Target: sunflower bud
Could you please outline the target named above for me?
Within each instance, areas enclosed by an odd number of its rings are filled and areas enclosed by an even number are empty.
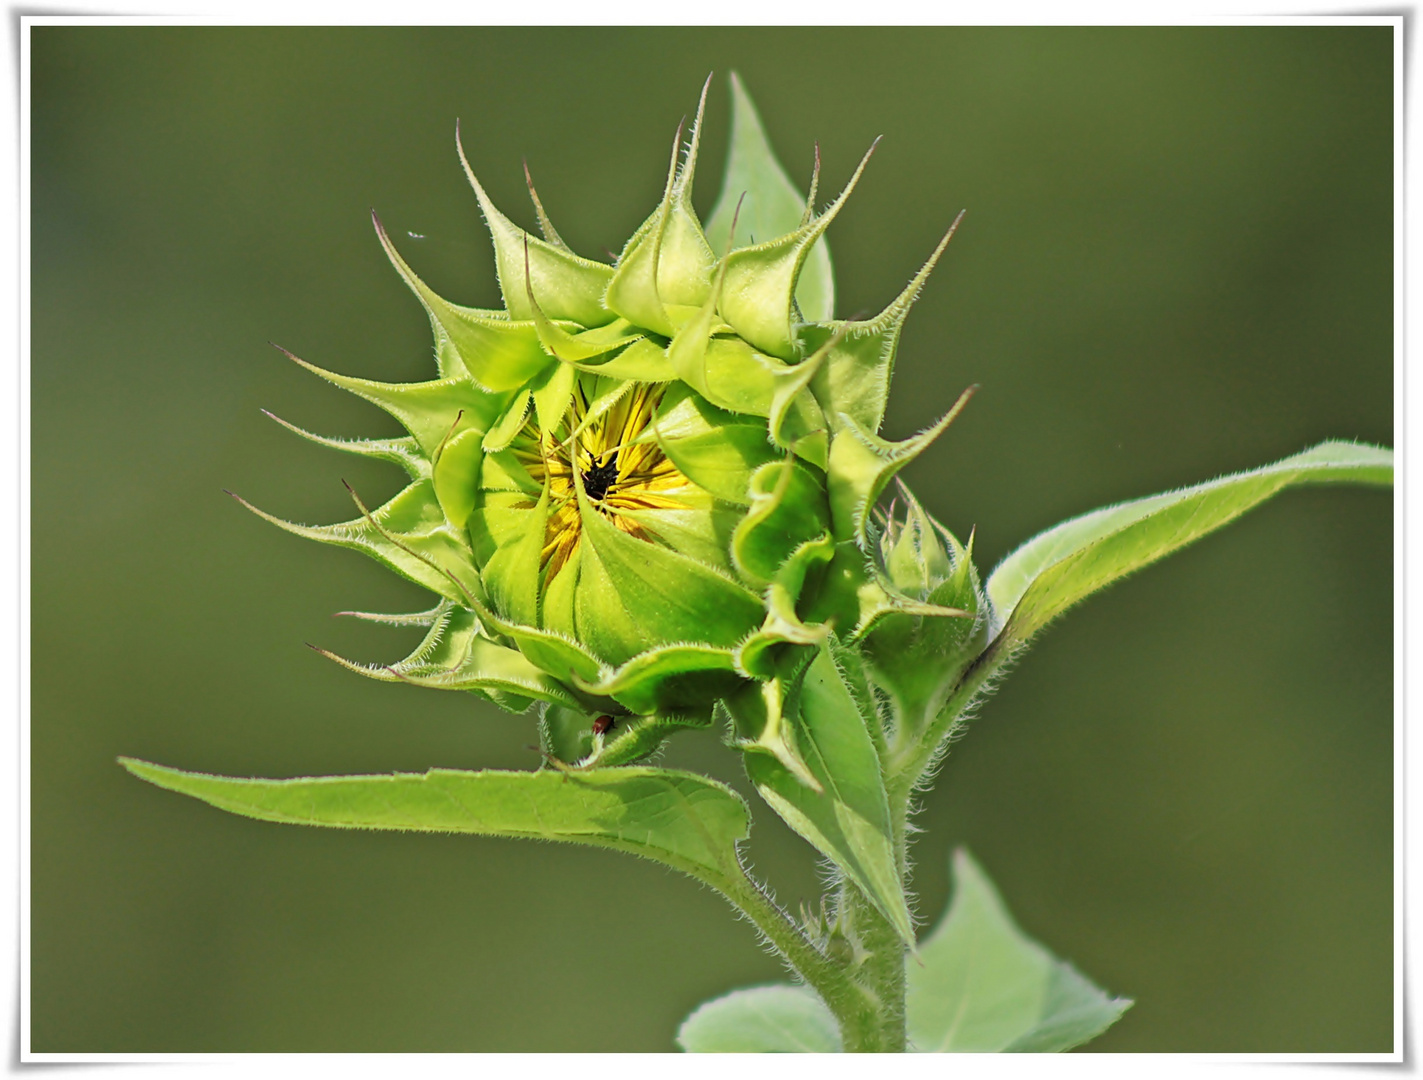
[[[958,609],[973,618],[948,619],[894,611],[880,620],[862,642],[861,650],[874,680],[891,695],[897,727],[912,735],[935,717],[949,691],[956,685],[969,663],[982,652],[988,637],[987,603],[972,559],[972,535],[965,546],[929,515],[903,484],[894,503],[879,519],[877,559],[896,591],[930,606]]]
[[[979,592],[966,549],[945,549],[917,503],[880,529],[871,515],[894,474],[941,433],[963,402],[927,432],[897,443],[878,436],[896,344],[905,316],[948,236],[904,292],[872,320],[835,321],[825,231],[845,204],[871,154],[823,212],[796,193],[764,145],[757,170],[734,147],[727,187],[705,231],[691,204],[702,112],[685,140],[679,128],[662,199],[611,264],[577,256],[560,238],[529,183],[542,236],[532,236],[495,207],[455,142],[493,240],[502,307],[483,309],[455,305],[426,286],[375,219],[385,253],[430,316],[438,373],[432,381],[399,385],[348,377],[298,363],[390,412],[409,433],[398,439],[342,441],[299,433],[338,449],[399,464],[411,482],[387,504],[338,525],[311,527],[268,519],[310,538],[363,551],[438,595],[439,604],[421,615],[362,617],[429,628],[414,654],[390,667],[345,664],[375,678],[473,692],[515,712],[539,705],[544,751],[560,765],[615,765],[647,756],[677,727],[707,725],[720,701],[737,717],[740,743],[776,757],[812,787],[816,780],[777,723],[783,703],[816,693],[804,679],[838,678],[840,651],[858,644],[895,695],[912,680],[912,656],[957,653],[981,625]],[[763,136],[749,100],[734,82],[739,146]]]

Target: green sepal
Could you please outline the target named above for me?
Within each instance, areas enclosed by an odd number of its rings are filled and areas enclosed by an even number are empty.
[[[848,414],[840,414],[841,429],[831,443],[829,458],[828,485],[834,534],[837,540],[852,540],[863,546],[867,519],[881,493],[896,473],[926,449],[962,411],[973,391],[972,387],[963,393],[953,407],[937,422],[918,434],[899,442],[885,440],[863,427]]]
[[[443,447],[433,469],[434,490],[444,515],[451,525],[457,529],[465,526],[474,508],[484,451],[481,444],[485,436],[477,429],[467,429],[450,439]]]
[[[744,641],[737,650],[737,668],[750,677],[764,679],[774,677],[779,656],[786,651],[784,645],[818,645],[828,637],[833,627],[831,621],[813,624],[803,621],[796,610],[807,578],[816,567],[832,560],[837,548],[827,532],[823,536],[801,543],[779,568],[764,594],[767,614],[762,627]]]
[[[549,513],[549,498],[546,490],[533,507],[518,514],[517,525],[512,522],[480,573],[491,604],[503,618],[525,625],[537,625],[539,605],[539,569]]]
[[[772,418],[771,436],[787,447],[826,429],[827,425],[812,395],[803,391],[815,369],[787,363],[758,351],[740,337],[722,334],[716,310],[725,268],[723,264],[706,304],[682,325],[667,347],[665,357],[676,376],[713,404],[730,412]],[[807,446],[804,455],[825,467],[823,436],[818,447]]]
[[[480,446],[483,453],[497,453],[507,448],[524,426],[532,399],[532,390],[520,389],[514,396],[503,414],[481,439]]]
[[[635,714],[650,714],[669,709],[694,707],[720,698],[740,684],[733,653],[729,649],[700,644],[674,643],[653,648],[616,667],[606,667],[597,681],[574,680],[575,685],[585,693],[612,698]]]
[[[610,663],[621,663],[644,651],[648,642],[697,642],[731,648],[762,620],[761,600],[723,573],[676,552],[629,536],[607,521],[586,496],[578,479],[578,497],[582,521],[584,550],[577,589],[577,615],[579,635]]]
[[[456,141],[461,162],[479,202],[494,243],[497,275],[507,311],[513,320],[531,320],[533,316],[525,276],[540,299],[543,311],[552,319],[566,319],[586,327],[601,326],[615,317],[602,300],[614,273],[611,267],[583,258],[539,238],[531,236],[508,219],[494,206],[470,166],[460,143],[457,126]]]
[[[678,323],[669,309],[699,309],[707,300],[715,259],[691,205],[691,192],[708,83],[703,89],[685,163],[678,167],[682,130],[678,129],[666,186],[658,208],[634,234],[620,257],[606,296],[607,306],[637,324],[669,337]]]
[[[809,250],[822,235],[847,201],[874,150],[872,145],[838,198],[820,215],[787,235],[749,247],[732,250],[724,257],[725,279],[719,305],[722,318],[734,328],[739,335],[758,349],[784,359],[793,359],[799,351],[793,330],[793,299],[798,279]]]
[[[666,392],[647,437],[655,439],[665,454],[684,475],[719,499],[743,506],[751,504],[750,481],[754,471],[779,457],[767,439],[764,425],[745,420],[716,406],[688,388],[675,385]]]
[[[741,575],[760,589],[768,586],[791,553],[802,544],[824,535],[829,523],[829,512],[821,478],[792,457],[762,464],[752,475],[747,488],[751,506],[733,532],[731,547],[732,559]]]
[[[681,509],[658,508],[654,509],[618,508],[619,517],[635,522],[662,544],[701,563],[721,570],[732,571],[733,567],[729,552],[733,532],[743,515],[742,508],[723,500],[704,498]]]
[[[800,327],[801,342],[807,350],[828,350],[828,360],[816,373],[810,385],[827,418],[838,428],[841,413],[850,416],[866,431],[877,432],[883,420],[898,342],[907,315],[963,217],[961,212],[925,264],[896,299],[874,318],[862,321],[834,321]]]
[[[912,948],[915,939],[894,845],[888,802],[884,787],[880,760],[869,730],[878,717],[864,715],[827,646],[822,646],[802,676],[789,685],[784,718],[794,734],[794,747],[818,783],[813,788],[787,768],[781,757],[747,746],[743,755],[746,771],[764,800],[794,829],[846,874]]]
[[[571,763],[584,759],[592,752],[593,744],[592,725],[596,714],[591,714],[584,708],[571,708],[555,705],[546,705],[540,709],[539,728],[540,749],[545,757],[564,763]]]
[[[810,649],[802,648],[783,653],[778,659],[777,672],[768,678],[757,681],[722,699],[721,704],[732,724],[732,745],[743,751],[743,757],[748,761],[760,755],[766,755],[775,760],[795,782],[817,792],[823,791],[823,786],[802,757],[796,744],[796,734],[787,712],[787,695],[814,656]]]
[[[351,439],[321,436],[301,428],[264,409],[263,413],[286,429],[315,444],[358,456],[390,462],[403,468],[411,478],[416,480],[428,478],[431,473],[430,462],[412,435],[387,439]]]
[[[709,704],[699,711],[671,711],[645,716],[632,716],[618,719],[612,732],[607,735],[592,734],[590,741],[591,749],[587,756],[577,762],[577,769],[604,768],[629,765],[643,760],[658,751],[669,736],[681,730],[710,727],[712,721],[711,708]]]
[[[737,73],[731,72],[732,120],[729,151],[722,190],[707,221],[706,236],[716,256],[722,256],[734,248],[738,237],[749,237],[752,244],[775,239],[806,225],[806,213],[813,209],[815,184],[809,199],[803,198],[774,155],[755,107]],[[827,239],[823,236],[811,246],[805,258],[795,290],[795,301],[806,319],[817,322],[832,319],[834,306],[834,281]],[[732,236],[733,221],[736,226],[736,236]]]
[[[465,379],[446,379],[417,383],[389,383],[339,375],[311,364],[282,349],[283,353],[306,370],[378,406],[395,418],[409,431],[425,454],[432,458],[440,444],[456,430],[471,427],[486,430],[503,409],[507,396],[486,393]]]
[[[550,220],[536,191],[526,159],[523,163],[526,182],[543,238],[555,247],[565,251],[571,251],[568,245],[563,241]]]
[[[442,600],[432,608],[423,612],[393,614],[346,610],[334,613],[338,616],[354,618],[358,620],[382,625],[402,627],[430,627],[449,609],[450,601]]]
[[[582,333],[571,333],[558,326],[546,316],[535,295],[531,281],[526,281],[527,298],[541,347],[548,356],[569,364],[589,361],[631,344],[645,336],[641,331],[631,328],[631,324],[621,319],[609,324],[617,327],[623,332],[612,334],[606,333],[608,327],[596,327]]]
[[[335,546],[360,551],[417,584],[458,603],[464,601],[468,590],[480,589],[478,572],[462,539],[457,536],[445,520],[429,480],[414,481],[368,517],[325,526],[305,526],[274,517],[235,495],[237,501],[261,518],[293,534]]]
[[[513,641],[520,651],[537,666],[561,681],[576,685],[580,679],[585,681],[596,680],[602,669],[602,663],[578,643],[558,631],[525,625],[505,619],[491,612],[479,611],[481,618],[493,629]]]
[[[822,471],[828,467],[829,425],[818,401],[807,389],[828,356],[832,345],[838,342],[838,337],[833,337],[800,364],[777,371],[774,376],[772,399],[768,415],[768,432],[773,442],[816,464]]]
[[[579,708],[580,701],[571,691],[537,667],[517,651],[498,644],[483,635],[474,611],[451,605],[437,618],[424,639],[406,659],[389,666],[359,664],[322,649],[315,650],[350,670],[381,681],[403,681],[419,686],[450,690],[496,692]]]
[[[465,372],[481,386],[496,393],[515,389],[523,385],[551,361],[542,348],[536,328],[532,321],[511,321],[506,312],[491,312],[457,306],[443,299],[418,277],[400,255],[373,211],[372,216],[379,239],[390,261],[420,301],[429,316],[438,345],[447,341],[455,350]],[[442,376],[452,376],[460,373],[445,371],[442,364]]]
[[[614,378],[647,383],[658,383],[671,382],[677,378],[676,373],[667,360],[665,347],[648,338],[642,338],[605,360],[578,365],[584,370]]]
[[[531,382],[531,388],[539,427],[544,431],[555,431],[567,412],[571,401],[578,373],[574,365],[558,363],[545,370]]]

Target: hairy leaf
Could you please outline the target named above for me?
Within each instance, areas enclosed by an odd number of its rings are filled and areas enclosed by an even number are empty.
[[[684,1051],[696,1053],[799,1052],[841,1052],[842,1046],[838,1025],[833,1015],[816,994],[807,987],[787,984],[776,984],[737,990],[702,1004],[684,1020],[677,1033],[677,1043]]]
[[[1132,1003],[1129,999],[1112,998],[1019,930],[988,878],[965,851],[958,850],[953,861],[954,894],[952,904],[938,927],[921,944],[918,957],[907,960],[907,1028],[911,1048],[920,1052],[1064,1051],[1092,1039],[1112,1024]]]
[[[787,766],[784,757],[749,748],[744,756],[747,772],[763,798],[788,824],[843,870],[908,942],[913,940],[911,921],[894,852],[888,805],[878,756],[860,709],[828,650],[822,646],[790,701],[785,718],[793,748],[820,788],[816,790]]]
[[[713,885],[741,876],[734,845],[748,835],[749,815],[743,800],[726,786],[703,776],[674,770],[634,767],[571,773],[551,770],[536,772],[430,770],[424,773],[272,779],[245,779],[182,771],[129,758],[119,758],[124,767],[141,778],[240,815],[275,822],[345,828],[457,833],[567,841],[627,851],[672,866]]]
[[[1352,442],[1330,441],[1275,463],[1180,490],[1106,507],[1059,524],[1029,541],[1005,558],[990,576],[986,589],[995,613],[994,633],[1001,629],[1010,641],[1023,641],[1079,600],[1218,528],[1288,486],[1313,483],[1356,483],[1387,485],[1393,482],[1393,451]]]

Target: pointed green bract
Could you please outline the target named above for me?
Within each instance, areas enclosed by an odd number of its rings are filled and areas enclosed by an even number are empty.
[[[730,78],[732,101],[732,126],[731,141],[723,187],[706,226],[706,237],[718,257],[737,247],[775,239],[801,227],[808,202],[785,173],[772,151],[759,115],[740,78],[733,72]],[[794,296],[804,318],[813,323],[833,318],[834,282],[828,243],[822,235],[807,252]],[[736,225],[734,238],[732,234],[733,219]]]
[[[853,540],[862,544],[869,514],[886,486],[896,473],[926,449],[962,411],[972,390],[964,392],[951,410],[932,426],[919,434],[900,442],[886,441],[862,427],[846,413],[839,417],[845,429],[832,442],[829,463],[829,492],[835,536],[839,540]]]
[[[878,316],[867,321],[829,322],[803,328],[800,336],[807,350],[827,350],[827,362],[818,369],[811,385],[827,419],[838,427],[844,414],[866,431],[877,432],[884,417],[899,337],[911,308],[962,219],[961,212],[922,268],[898,297]]]
[[[874,149],[872,145],[838,198],[822,213],[787,235],[749,247],[735,248],[724,256],[725,280],[719,305],[723,318],[750,344],[776,357],[791,359],[797,356],[799,349],[794,332],[793,296],[808,253],[841,210],[858,181]]]
[[[484,693],[496,693],[576,707],[581,703],[568,689],[542,671],[516,650],[498,644],[482,634],[477,618],[469,610],[450,606],[433,621],[428,634],[411,655],[397,664],[386,666],[357,664],[324,650],[317,650],[342,666],[381,681],[406,682],[415,686]]]

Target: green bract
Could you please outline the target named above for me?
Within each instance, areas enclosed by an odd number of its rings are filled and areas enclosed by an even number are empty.
[[[414,653],[389,667],[337,662],[374,678],[472,693],[516,713],[537,711],[543,769],[262,780],[211,776],[124,759],[138,776],[252,818],[314,825],[548,838],[630,851],[676,868],[718,890],[754,922],[805,983],[738,992],[698,1010],[680,1033],[686,1049],[1065,1050],[1103,1031],[1126,1007],[1018,930],[981,870],[961,855],[954,908],[918,949],[907,893],[911,805],[958,725],[1031,637],[1077,601],[1218,527],[1290,485],[1392,482],[1391,451],[1334,441],[1261,468],[1085,514],[1027,541],[981,583],[971,548],[933,519],[894,475],[939,436],[969,400],[966,390],[930,429],[897,442],[879,435],[901,326],[957,220],[907,287],[873,319],[837,321],[826,231],[859,180],[868,152],[837,199],[817,212],[818,163],[805,199],[776,162],[750,100],[733,77],[733,131],[725,185],[704,228],[690,202],[706,88],[688,141],[679,128],[662,199],[611,264],[578,256],[561,241],[529,184],[542,236],[530,236],[495,207],[458,151],[492,235],[502,308],[459,307],[429,289],[375,221],[384,251],[430,316],[437,377],[414,385],[379,382],[303,367],[389,411],[409,433],[393,440],[311,440],[403,467],[410,483],[386,504],[337,525],[301,526],[255,511],[294,534],[363,551],[437,596],[420,614],[359,617],[428,630]],[[678,728],[709,726],[720,717],[758,795],[828,861],[834,895],[793,919],[748,874],[739,854],[751,820],[743,798],[718,781],[644,762]]]

